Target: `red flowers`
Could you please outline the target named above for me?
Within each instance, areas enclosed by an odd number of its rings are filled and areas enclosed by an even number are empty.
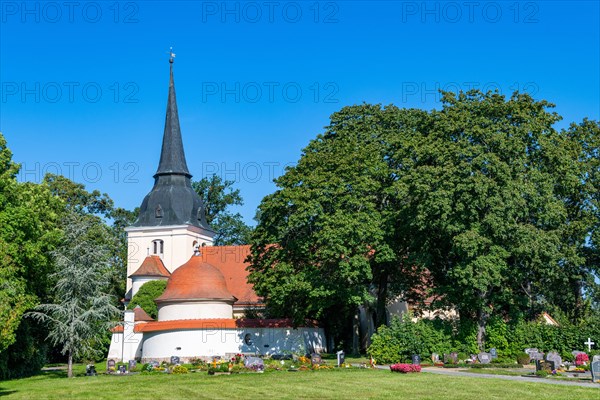
[[[407,373],[416,372],[421,372],[421,367],[420,365],[410,364],[394,364],[390,366],[390,370],[393,372]]]
[[[577,354],[575,361],[576,366],[578,366],[586,364],[589,360],[589,358],[587,354],[585,353],[581,353]]]

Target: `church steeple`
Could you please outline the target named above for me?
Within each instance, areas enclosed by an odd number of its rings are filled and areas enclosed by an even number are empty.
[[[174,55],[171,51],[170,64],[170,79],[166,114],[164,131],[161,154],[159,165],[155,177],[159,175],[174,174],[186,175],[191,178],[187,165],[181,135],[173,74],[173,67]]]
[[[151,192],[143,199],[138,220],[132,225],[138,227],[155,226],[192,225],[212,232],[205,219],[204,206],[200,197],[193,189],[191,183],[191,176],[187,166],[179,122],[173,74],[173,61],[175,55],[171,51],[170,58],[170,79],[164,130],[161,153],[158,169],[154,176],[155,182]]]

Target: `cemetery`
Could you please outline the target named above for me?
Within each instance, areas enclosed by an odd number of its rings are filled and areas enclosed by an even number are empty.
[[[127,0],[67,2],[1,0],[0,13],[0,398],[10,400],[119,399],[434,399],[439,400],[536,399],[600,400],[600,113],[600,1],[490,1],[486,2],[420,1],[145,1]]]

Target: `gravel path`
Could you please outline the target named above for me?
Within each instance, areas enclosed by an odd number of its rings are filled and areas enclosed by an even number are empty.
[[[600,384],[562,380],[558,380],[538,378],[533,378],[518,376],[499,375],[479,373],[463,372],[456,369],[449,369],[430,367],[425,367],[421,370],[425,372],[444,375],[461,376],[465,376],[479,378],[490,378],[507,380],[511,381],[530,382],[561,385],[588,387],[600,389]],[[383,368],[389,368],[388,366]]]

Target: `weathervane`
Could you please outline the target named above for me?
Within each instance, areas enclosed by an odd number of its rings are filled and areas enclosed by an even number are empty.
[[[175,54],[172,50],[174,49],[171,47],[170,48],[169,54],[170,56],[169,62],[172,63],[174,62],[174,59],[176,55]]]

